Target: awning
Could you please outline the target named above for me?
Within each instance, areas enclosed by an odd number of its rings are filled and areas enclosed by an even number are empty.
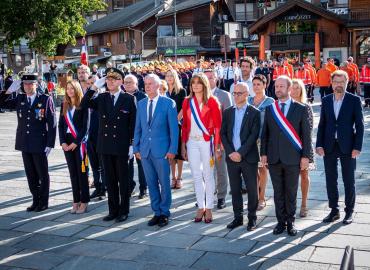
[[[156,54],[156,50],[155,49],[153,50],[143,50],[142,57],[143,58],[148,58],[152,57]]]
[[[93,59],[88,59],[88,63],[90,64],[97,63],[99,61],[105,60],[111,57],[112,56],[98,56],[100,57],[91,58]]]

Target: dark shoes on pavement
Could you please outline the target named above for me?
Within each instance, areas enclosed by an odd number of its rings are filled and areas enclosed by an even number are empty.
[[[297,229],[295,227],[294,223],[292,223],[288,222],[287,227],[287,231],[288,235],[292,236],[296,236],[297,234]]]
[[[229,229],[231,229],[231,230],[243,225],[243,219],[241,218],[237,218],[227,225],[228,230]],[[247,231],[252,231],[256,229],[256,220],[254,219],[249,219],[247,227]]]
[[[158,225],[159,227],[163,227],[167,225],[168,225],[169,221],[168,217],[164,215],[159,215],[161,216],[153,216],[150,221],[149,219],[148,226],[153,226]]]
[[[282,234],[285,230],[286,228],[288,235],[292,236],[296,236],[297,234],[297,230],[293,222],[287,222],[287,225],[283,223],[279,222],[276,226],[273,231],[273,234],[276,235]]]
[[[282,223],[279,222],[273,230],[273,234],[276,235],[282,234],[285,230],[286,229],[286,225]]]
[[[346,214],[342,222],[344,225],[348,225],[352,223],[353,219],[352,217],[352,213],[346,213]]]
[[[138,198],[139,199],[145,199],[143,198],[147,197],[147,192],[145,189],[144,191],[140,191]]]
[[[334,211],[332,210],[329,214],[329,215],[324,218],[323,221],[325,223],[330,223],[335,221],[339,219],[340,218],[340,214],[339,211]]]
[[[113,220],[117,218],[117,215],[109,214],[103,218],[103,221],[109,221]]]
[[[218,199],[217,206],[218,209],[222,209],[226,207],[226,204],[225,199]]]

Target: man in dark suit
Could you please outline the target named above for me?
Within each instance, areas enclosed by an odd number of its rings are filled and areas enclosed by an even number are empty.
[[[323,98],[322,103],[320,120],[317,135],[316,150],[317,154],[324,157],[327,193],[331,210],[328,216],[324,218],[323,222],[332,222],[340,218],[338,202],[339,194],[337,184],[338,177],[337,160],[340,159],[345,192],[345,210],[346,214],[342,224],[350,224],[352,221],[352,215],[354,210],[356,194],[355,189],[355,175],[356,159],[360,154],[362,147],[364,132],[364,123],[360,98],[345,91],[348,83],[348,76],[346,72],[342,71],[335,71],[331,76],[333,94],[328,95]]]
[[[261,161],[264,166],[268,165],[274,192],[275,211],[278,223],[272,232],[275,234],[282,234],[286,228],[289,235],[294,236],[298,233],[294,225],[296,208],[298,184],[300,171],[308,169],[310,152],[312,148],[311,141],[311,130],[308,119],[308,111],[304,105],[293,101],[290,95],[292,84],[291,78],[285,76],[279,76],[275,82],[275,91],[278,101],[270,106],[266,108],[264,124],[262,132],[261,145]],[[289,134],[295,134],[295,136],[289,136]]]
[[[13,82],[18,85],[15,87],[11,86],[7,91],[3,91],[0,95],[0,106],[5,108],[14,109],[17,111],[18,124],[16,134],[16,140],[15,149],[21,151],[25,170],[29,187],[33,197],[33,202],[31,206],[27,208],[27,211],[33,211],[40,212],[46,210],[48,206],[50,180],[48,170],[48,162],[47,157],[55,143],[56,129],[55,110],[53,100],[50,96],[36,93],[37,85],[37,74],[24,74],[22,78],[25,94],[18,94],[15,98],[11,98],[12,94],[20,88],[20,81]]]
[[[259,136],[260,124],[260,114],[259,110],[252,106],[247,104],[247,100],[249,91],[247,83],[236,83],[233,94],[235,105],[226,109],[223,114],[223,118],[221,132],[222,143],[224,147],[226,155],[226,160],[229,177],[234,215],[234,220],[226,228],[233,229],[243,224],[243,201],[241,187],[242,175],[248,190],[248,221],[247,230],[252,232],[256,227],[256,212],[258,204],[258,195],[257,174],[259,158],[259,154],[257,144],[257,140]]]
[[[142,91],[138,90],[138,81],[137,77],[132,74],[127,74],[124,79],[124,84],[125,92],[135,96],[137,103],[148,96]],[[140,159],[136,159],[138,167],[139,192],[138,199],[142,199],[147,196],[147,185],[143,169],[142,164]],[[130,195],[135,189],[136,184],[134,180],[133,181],[134,175],[134,157],[133,153],[130,153],[129,168]]]
[[[81,102],[81,107],[88,107],[98,111],[99,115],[99,126],[97,148],[98,153],[102,154],[103,165],[105,172],[108,195],[109,214],[102,220],[109,221],[114,219],[118,222],[124,221],[128,218],[129,210],[129,199],[130,201],[128,174],[128,164],[129,148],[132,143],[134,132],[136,114],[135,97],[121,91],[121,87],[124,75],[120,70],[113,68],[107,68],[106,73],[106,77],[99,80],[87,92]],[[104,79],[106,80],[107,92],[98,95],[94,98],[96,87]]]

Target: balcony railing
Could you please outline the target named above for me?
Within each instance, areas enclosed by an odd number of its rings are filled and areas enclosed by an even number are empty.
[[[189,36],[179,37],[175,38],[174,36],[169,36],[171,37],[157,37],[157,47],[163,47],[161,48],[171,47],[175,47],[175,43],[177,40],[177,46],[180,47],[195,47],[200,46],[200,37],[198,36]]]
[[[274,50],[289,50],[296,49],[305,50],[314,49],[315,45],[315,33],[296,33],[292,34],[272,34],[270,35],[270,39],[271,49]],[[319,40],[322,40],[321,36]]]
[[[364,10],[351,10],[350,13],[350,20],[357,21],[370,21],[370,9],[366,9]]]

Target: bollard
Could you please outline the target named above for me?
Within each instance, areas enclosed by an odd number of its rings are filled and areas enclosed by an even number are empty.
[[[352,247],[350,246],[346,246],[344,254],[342,260],[340,268],[340,270],[353,270],[355,269],[354,264],[354,251]]]

